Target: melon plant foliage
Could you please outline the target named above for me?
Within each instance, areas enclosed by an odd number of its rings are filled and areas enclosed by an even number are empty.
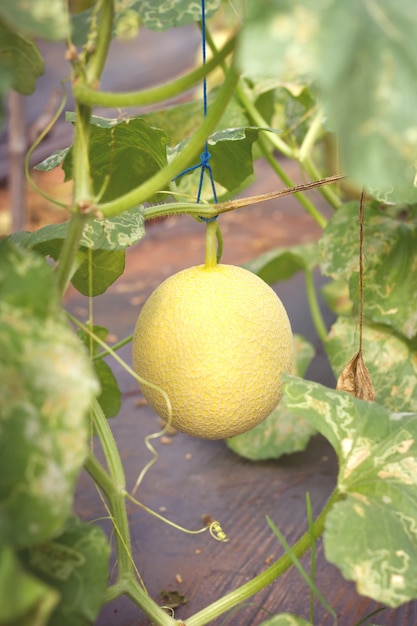
[[[187,213],[197,219],[235,208],[233,198],[254,179],[253,160],[262,156],[289,187],[280,156],[297,162],[306,181],[343,174],[337,184],[320,187],[321,203],[302,193],[297,198],[323,231],[316,242],[272,249],[246,266],[272,286],[303,272],[313,321],[336,378],[358,349],[359,263],[359,196],[365,187],[366,278],[363,294],[362,352],[377,395],[372,404],[307,379],[315,349],[303,336],[294,337],[295,365],[279,406],[256,428],[225,442],[234,452],[254,461],[302,450],[317,431],[332,444],[339,460],[338,482],[326,515],[324,546],[326,558],[366,596],[393,608],[417,598],[417,217],[417,56],[415,52],[417,17],[414,0],[350,0],[290,0],[206,1],[207,43],[220,24],[228,40],[212,53],[205,70],[201,65],[159,86],[127,93],[101,91],[98,86],[113,37],[140,37],[143,29],[197,28],[202,15],[199,3],[188,0],[32,0],[0,4],[0,93],[4,98],[11,89],[23,95],[32,94],[44,69],[41,39],[67,42],[69,84],[76,106],[66,112],[66,123],[74,126],[74,140],[37,165],[39,171],[62,167],[66,180],[73,180],[73,199],[64,224],[46,226],[34,232],[14,232],[0,243],[0,624],[75,626],[94,623],[103,603],[126,593],[156,625],[177,624],[139,585],[126,551],[131,550],[123,469],[107,418],[117,416],[122,398],[110,362],[101,358],[111,328],[70,324],[61,300],[70,284],[82,294],[93,297],[105,292],[124,273],[126,248],[141,243],[148,218]],[[72,515],[75,482],[83,466],[104,495],[115,521],[116,583],[108,587],[111,541],[98,524],[88,523]],[[220,201],[214,208],[210,184],[203,185],[203,205],[194,203],[200,172],[176,179],[180,172],[197,162],[206,141],[211,153],[210,162]],[[250,596],[232,593],[225,604],[187,617],[188,625],[208,623]],[[322,294],[336,321],[327,329],[318,307],[314,276],[319,272],[328,279]],[[205,121],[196,86],[214,69]],[[306,624],[302,617],[279,613],[265,624]],[[94,455],[90,439],[97,436],[107,458],[104,466]],[[123,111],[117,118],[102,114],[104,108]],[[1,123],[7,124],[7,110],[0,111]],[[320,210],[326,200],[328,219]]]

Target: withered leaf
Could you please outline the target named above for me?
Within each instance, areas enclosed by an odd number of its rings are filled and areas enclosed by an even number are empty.
[[[375,393],[370,374],[363,360],[362,352],[360,350],[349,362],[345,367],[339,377],[337,382],[336,389],[349,393],[359,399],[370,401],[375,401]]]

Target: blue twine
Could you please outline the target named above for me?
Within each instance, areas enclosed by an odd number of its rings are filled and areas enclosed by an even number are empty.
[[[200,203],[205,171],[208,172],[212,190],[214,203],[217,204],[218,202],[212,168],[209,162],[211,155],[208,147],[208,143],[206,140],[203,153],[200,156],[200,162],[193,166],[187,168],[178,174],[173,180],[175,180],[192,171],[201,168],[199,184],[196,203]],[[206,25],[205,4],[205,0],[201,0],[202,14],[202,55],[203,65],[206,65],[206,51],[207,47],[206,38]],[[207,80],[205,75],[203,81],[203,113],[205,118],[207,115],[208,104],[207,87]],[[218,215],[210,218],[200,217],[201,220],[207,223],[213,222],[217,219]]]

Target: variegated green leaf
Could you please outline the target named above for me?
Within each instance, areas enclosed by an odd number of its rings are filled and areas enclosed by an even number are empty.
[[[345,205],[335,212],[328,224],[319,242],[319,250],[321,258],[321,269],[323,273],[336,279],[344,279],[348,280],[353,272],[358,270],[359,264],[359,206],[358,202],[352,202]],[[368,246],[369,240],[368,226],[369,222],[369,214],[367,209],[365,216],[367,226],[366,235],[366,247]]]
[[[417,347],[416,342],[410,342],[404,337],[393,333],[388,326],[365,323],[363,327],[363,357],[372,379],[378,403],[393,411],[417,411]],[[359,346],[359,330],[357,322],[350,318],[340,317],[332,327],[326,345],[326,351],[336,377],[338,377],[344,368],[357,351]]]
[[[365,211],[364,251],[366,260],[364,279],[364,314],[371,320],[392,326],[397,331],[411,339],[417,332],[417,290],[415,286],[415,276],[417,272],[417,222],[411,212],[408,219],[392,217],[374,207],[367,207]],[[354,303],[359,303],[359,277],[358,273],[359,255],[359,238],[358,203],[349,203],[337,212],[330,222],[320,242],[323,272],[336,278],[350,278],[350,294]]]
[[[285,399],[289,411],[308,420],[330,441],[339,458],[339,471],[337,489],[345,497],[333,506],[326,519],[326,528],[324,537],[326,558],[339,567],[344,577],[355,581],[359,593],[390,606],[395,607],[417,597],[417,413],[392,413],[376,403],[361,401],[346,393],[333,391],[318,384],[287,376]]]
[[[145,232],[142,206],[127,210],[112,218],[98,219],[92,219],[86,223],[80,242],[82,247],[94,250],[120,251],[136,243],[144,236]],[[60,247],[68,232],[69,221],[58,225],[48,225],[24,237],[19,233],[13,234],[10,238],[30,249],[36,249],[55,258]]]
[[[75,482],[88,452],[88,429],[87,410],[100,389],[83,346],[69,327],[63,312],[59,306],[59,295],[54,276],[49,265],[39,255],[14,246],[7,240],[0,243],[0,386],[0,533],[0,541],[21,547],[39,544],[59,532],[71,509]]]
[[[172,27],[182,26],[191,23],[201,21],[201,3],[188,0],[130,0],[128,8],[133,9],[139,13],[141,21],[146,28],[153,30],[165,30]],[[206,0],[205,4],[206,8],[206,17],[210,17],[218,8],[220,4],[220,0]],[[122,0],[116,1],[116,12],[119,8],[125,11],[126,3]]]
[[[70,149],[70,147],[66,147],[68,148],[60,149],[55,151],[49,156],[43,160],[43,161],[36,165],[34,169],[41,171],[50,171],[54,169],[60,165],[63,161],[65,157]]]
[[[113,36],[127,39],[136,36],[141,26],[150,30],[161,31],[201,21],[201,2],[190,2],[190,0],[115,0],[114,6],[115,10]],[[77,14],[72,17],[72,39],[77,47],[85,44],[93,22],[91,9]],[[206,17],[211,17],[220,5],[220,0],[206,0]]]

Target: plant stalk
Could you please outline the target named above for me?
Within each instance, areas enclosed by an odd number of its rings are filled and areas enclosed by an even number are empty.
[[[182,623],[169,615],[164,609],[159,606],[148,596],[134,579],[130,579],[124,593],[134,602],[141,607],[142,611],[152,620],[152,623],[158,626],[178,626]]]
[[[327,338],[328,331],[323,319],[318,300],[314,280],[313,271],[310,269],[305,269],[305,276],[306,290],[310,311],[315,328],[320,339],[324,344]]]
[[[114,0],[101,0],[100,15],[97,35],[94,52],[90,57],[86,69],[85,75],[87,80],[87,84],[93,88],[97,88],[99,81],[105,65],[112,36],[114,13]]]
[[[215,220],[206,224],[206,242],[205,269],[213,269],[217,264],[217,234],[218,226]]]
[[[288,186],[294,186],[295,184],[282,168],[273,156],[268,149],[268,143],[290,159],[296,159],[296,156],[291,149],[275,133],[261,130],[259,134],[259,143],[264,156],[281,179]],[[247,95],[241,85],[237,89],[238,96],[254,123],[263,128],[267,127],[267,124]],[[327,222],[311,201],[307,197],[302,194],[296,193],[295,196],[308,212],[323,229],[326,226]],[[340,199],[326,186],[319,190],[329,203],[335,208],[340,207]],[[311,177],[319,180],[320,176],[307,154],[300,163],[308,172]]]
[[[339,197],[332,188],[325,186],[319,188],[319,191],[329,204],[331,206],[335,209],[339,209],[342,203]],[[321,175],[314,163],[311,157],[305,159],[303,165],[304,169],[312,179],[320,179]]]
[[[195,159],[202,149],[207,138],[214,130],[222,116],[227,103],[233,95],[238,78],[236,70],[232,65],[227,76],[214,101],[211,105],[208,113],[204,120],[185,147],[174,160],[163,168],[140,186],[112,201],[99,205],[97,209],[106,217],[114,216],[130,208],[143,202],[163,188]]]
[[[259,133],[258,142],[264,157],[283,182],[289,187],[294,187],[295,183],[280,165],[278,161],[273,155],[268,148],[268,143],[270,140],[269,133]],[[327,221],[309,198],[302,193],[298,192],[293,194],[309,214],[323,230],[327,224]]]
[[[145,90],[119,93],[98,91],[92,87],[81,83],[74,85],[73,91],[74,95],[78,102],[90,106],[97,106],[113,108],[148,105],[163,101],[182,93],[195,85],[205,76],[219,66],[222,62],[234,49],[236,42],[236,37],[232,37],[224,46],[220,51],[203,65],[183,76],[181,76],[174,80]]]
[[[59,293],[63,296],[69,284],[76,267],[76,256],[79,249],[79,245],[83,230],[87,219],[86,215],[79,213],[72,213],[69,224],[68,233],[63,243],[57,265],[55,267],[57,278]]]
[[[316,113],[303,140],[298,153],[298,161],[302,164],[311,156],[311,152],[320,134],[323,132],[322,127],[323,113],[320,108]]]
[[[293,562],[289,555],[284,554],[278,561],[260,574],[237,589],[221,598],[192,616],[186,620],[187,626],[204,626],[251,597],[264,588],[273,582],[290,568]],[[301,558],[308,550],[311,544],[312,531],[316,540],[320,537],[324,530],[324,526],[326,518],[333,505],[340,499],[340,494],[336,491],[334,491],[323,509],[315,521],[312,528],[309,528],[306,532],[296,543],[292,549],[297,558]]]
[[[110,351],[116,352],[117,351],[132,341],[133,335],[134,334],[132,334],[117,342],[118,343],[112,345],[110,349],[105,349],[100,352],[96,354],[92,357],[92,361],[100,360],[109,354],[110,354]]]
[[[58,284],[61,295],[63,295],[71,279],[74,269],[74,263],[85,224],[89,216],[90,209],[92,205],[92,186],[89,161],[89,141],[91,108],[76,102],[76,119],[73,149],[73,178],[74,182],[73,199],[73,213],[70,221],[68,235],[62,247],[57,265]],[[90,84],[98,83],[106,60],[111,38],[114,11],[113,0],[102,0],[102,3],[96,50],[92,56],[86,69],[86,76]]]
[[[94,424],[104,452],[109,471],[108,474],[91,452],[85,463],[85,468],[96,484],[103,492],[108,502],[115,531],[115,538],[118,568],[118,574],[117,581],[107,590],[106,599],[107,603],[124,594],[130,597],[153,622],[159,626],[169,626],[178,625],[177,621],[172,618],[150,598],[144,589],[142,589],[135,577],[133,563],[131,559],[131,542],[126,507],[124,486],[125,480],[123,468],[116,444],[104,414],[96,401],[94,408]]]
[[[84,227],[88,217],[89,208],[92,204],[91,189],[91,184],[88,152],[90,109],[76,104],[77,117],[75,127],[73,150],[73,177],[74,181],[73,194],[73,210],[69,224],[68,234],[62,246],[56,268],[60,293],[64,295],[75,269],[75,261]]]
[[[109,472],[115,484],[117,489],[120,493],[124,493],[126,486],[125,474],[118,450],[117,445],[107,419],[98,401],[94,399],[93,410],[94,425],[102,447]]]
[[[308,130],[300,147],[298,155],[298,159],[301,165],[309,175],[311,177],[315,179],[320,179],[320,174],[315,166],[311,155],[313,147],[318,140],[324,133],[322,126],[323,114],[322,110],[319,108]],[[331,188],[326,186],[320,189],[320,191],[323,196],[335,210],[341,206],[340,198],[334,192]]]
[[[266,131],[268,130],[269,126],[265,119],[264,119],[246,93],[241,80],[240,80],[236,90],[236,94],[249,115],[254,124],[260,128]],[[271,132],[268,134],[268,138],[271,144],[283,155],[290,159],[295,159],[296,156],[292,148],[275,133]]]
[[[131,559],[131,548],[130,535],[125,501],[124,492],[119,489],[117,482],[111,474],[107,473],[91,452],[84,465],[85,468],[92,478],[97,486],[102,490],[108,502],[112,518],[112,522],[114,529],[118,569],[118,581],[122,583],[132,577],[134,577],[133,565]]]

